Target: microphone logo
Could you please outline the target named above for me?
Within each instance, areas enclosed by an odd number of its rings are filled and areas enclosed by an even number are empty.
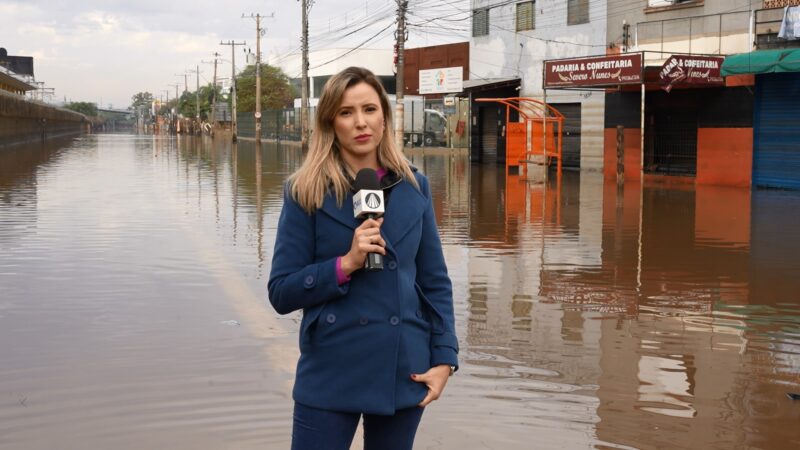
[[[373,193],[369,193],[366,198],[366,204],[369,208],[373,209],[377,209],[381,206],[381,202],[380,198],[377,194]]]

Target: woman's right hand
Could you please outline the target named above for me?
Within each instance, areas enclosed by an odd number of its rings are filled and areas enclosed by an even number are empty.
[[[380,233],[380,227],[384,221],[382,217],[377,219],[366,219],[360,226],[355,229],[350,251],[342,257],[341,264],[341,268],[345,275],[349,275],[364,266],[368,254],[373,253],[386,254],[385,247],[385,242]]]

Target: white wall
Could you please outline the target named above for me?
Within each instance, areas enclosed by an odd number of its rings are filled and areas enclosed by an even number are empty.
[[[563,0],[537,0],[535,7],[535,30],[516,32],[516,3],[490,9],[489,32],[487,36],[472,37],[470,41],[470,79],[509,77],[519,77],[522,81],[520,95],[542,100],[544,92],[542,86],[543,60],[605,54],[607,13],[605,1],[589,0],[589,23],[567,26],[567,2]],[[547,103],[582,103],[581,114],[581,170],[602,170],[604,111],[604,95],[602,91],[572,91],[551,89],[547,91]],[[501,0],[472,0],[472,9],[484,8],[496,4],[505,3]]]

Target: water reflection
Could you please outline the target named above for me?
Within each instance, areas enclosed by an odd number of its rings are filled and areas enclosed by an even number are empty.
[[[604,183],[601,175],[568,173],[537,183],[489,166],[471,165],[465,153],[416,150],[407,156],[431,179],[435,209],[454,286],[458,330],[462,346],[462,368],[448,387],[447,399],[428,410],[418,440],[420,448],[543,448],[782,448],[800,445],[800,409],[784,393],[800,390],[800,281],[799,194],[710,187],[684,188]],[[0,447],[6,448],[285,448],[288,440],[298,315],[278,318],[265,304],[266,282],[285,177],[302,162],[298,147],[182,137],[95,135],[57,144],[0,153],[0,369]]]

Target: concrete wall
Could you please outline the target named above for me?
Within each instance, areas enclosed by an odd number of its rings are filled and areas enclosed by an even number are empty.
[[[645,1],[625,0],[608,0],[607,43],[617,48],[623,47],[624,24],[628,24],[630,36],[627,47],[628,51],[668,52],[664,54],[652,53],[646,54],[646,65],[660,65],[670,53],[725,54],[748,52],[752,50],[753,39],[750,35],[750,5],[746,2],[733,2],[729,0],[696,0],[668,6],[663,2],[652,0]],[[752,1],[752,9],[761,8],[761,1]]]
[[[0,148],[16,144],[47,140],[53,138],[81,133],[85,130],[88,123],[84,116],[75,112],[50,106],[45,104],[33,102],[22,97],[0,91]]]
[[[534,29],[516,32],[516,3],[493,7],[502,3],[497,0],[472,0],[472,10],[489,8],[489,35],[472,37],[470,41],[470,79],[514,77],[523,81],[518,95],[542,100],[544,95],[542,80],[544,60],[605,54],[607,11],[605,2],[589,1],[589,23],[568,25],[566,1],[560,0],[537,0],[535,6]],[[547,90],[547,103],[581,103],[581,169],[601,170],[603,162],[604,115],[605,101],[603,93],[596,91]]]

